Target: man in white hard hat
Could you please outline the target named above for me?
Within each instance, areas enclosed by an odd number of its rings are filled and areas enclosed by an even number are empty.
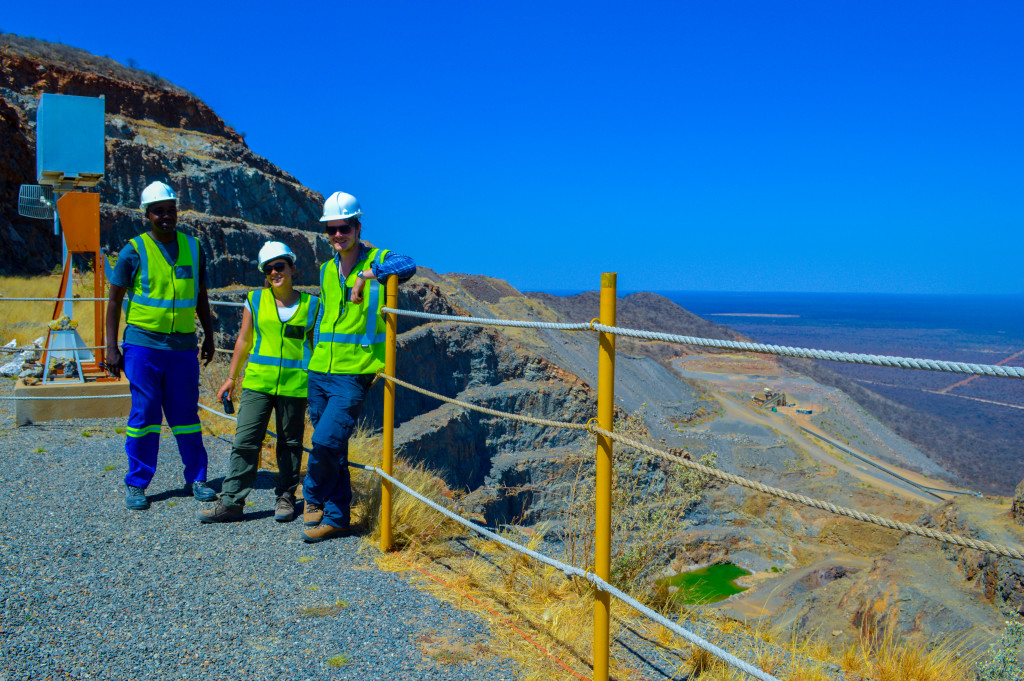
[[[176,439],[184,467],[186,491],[201,501],[213,501],[217,494],[206,484],[208,459],[203,442],[197,410],[199,375],[195,318],[198,314],[205,335],[200,355],[207,365],[214,357],[213,329],[207,295],[205,263],[196,239],[177,231],[177,198],[172,188],[161,182],[153,182],[142,191],[141,204],[150,230],[132,239],[121,251],[111,278],[106,320],[106,369],[117,376],[123,368],[130,382],[132,404],[127,426],[126,451],[130,465],[126,477],[126,507],[134,511],[150,508],[145,492],[155,473],[161,426],[164,416]],[[117,344],[122,303],[127,292],[129,298],[122,353]]]
[[[380,312],[385,302],[383,280],[392,275],[404,282],[415,274],[416,266],[411,258],[361,243],[361,208],[355,197],[343,192],[334,192],[325,202],[321,222],[330,239],[334,257],[322,265],[320,271],[321,302],[316,322],[315,345],[308,372],[308,405],[314,430],[303,494],[305,501],[303,520],[308,528],[299,536],[304,542],[313,543],[349,534],[351,491],[348,463],[348,442],[366,394],[377,370],[384,366],[384,321]]]

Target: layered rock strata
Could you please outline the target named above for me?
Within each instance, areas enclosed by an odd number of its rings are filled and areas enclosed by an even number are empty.
[[[145,230],[145,220],[137,205],[142,188],[156,179],[168,182],[178,192],[182,231],[196,235],[210,263],[209,273],[211,288],[236,283],[258,285],[263,278],[252,264],[262,243],[269,237],[287,242],[309,266],[299,269],[300,284],[316,283],[315,262],[328,257],[327,240],[317,232],[323,196],[304,187],[295,178],[251,151],[242,137],[194,95],[154,76],[70,47],[0,33],[0,145],[6,153],[0,173],[0,247],[25,255],[0,262],[0,274],[35,274],[50,271],[60,260],[60,244],[50,222],[20,217],[16,209],[19,185],[35,183],[35,119],[40,93],[104,97],[106,112],[106,175],[96,188],[101,198],[101,244],[108,253],[117,252],[127,239]]]

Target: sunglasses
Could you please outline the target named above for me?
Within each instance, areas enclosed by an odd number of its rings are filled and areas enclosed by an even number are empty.
[[[338,233],[343,234],[348,234],[354,230],[359,224],[348,224],[333,226],[329,225],[325,226],[325,230],[328,235],[333,236]]]
[[[263,274],[268,275],[272,272],[284,272],[287,265],[287,263],[282,261],[266,265],[262,268]]]

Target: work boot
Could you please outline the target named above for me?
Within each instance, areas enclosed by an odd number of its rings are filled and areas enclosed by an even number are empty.
[[[130,510],[146,510],[150,507],[150,503],[145,494],[144,489],[136,486],[126,485],[126,507]]]
[[[346,537],[350,535],[350,527],[338,527],[324,523],[322,523],[317,526],[306,530],[300,533],[300,539],[306,543],[316,543],[337,537]]]
[[[201,523],[216,523],[237,521],[243,519],[243,507],[240,505],[227,505],[219,500],[213,506],[198,512],[197,515]]]
[[[217,495],[215,491],[207,485],[206,481],[196,481],[190,484],[186,484],[186,493],[190,492],[196,500],[203,502],[211,502],[217,500]]]
[[[295,498],[289,495],[284,495],[277,498],[275,508],[275,513],[274,517],[276,521],[284,523],[292,521],[295,516]]]
[[[316,526],[320,524],[323,518],[324,510],[322,506],[308,502],[304,502],[303,519],[304,526]]]

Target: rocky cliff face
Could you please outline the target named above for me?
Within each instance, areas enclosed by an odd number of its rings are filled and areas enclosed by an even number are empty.
[[[35,183],[35,118],[40,93],[104,97],[106,112],[106,175],[96,189],[101,195],[101,244],[107,252],[117,252],[129,238],[144,230],[145,222],[137,203],[142,189],[153,180],[167,181],[178,192],[182,230],[197,237],[210,263],[209,272],[211,288],[236,283],[258,286],[263,278],[252,264],[263,241],[273,238],[288,243],[308,267],[300,268],[299,283],[316,283],[315,262],[328,256],[327,240],[318,233],[318,221],[323,197],[248,148],[243,138],[194,95],[154,76],[66,46],[0,33],[0,143],[5,157],[0,169],[0,246],[26,255],[0,262],[0,273],[42,273],[59,264],[60,244],[49,222],[19,217],[16,210],[19,185]]]

